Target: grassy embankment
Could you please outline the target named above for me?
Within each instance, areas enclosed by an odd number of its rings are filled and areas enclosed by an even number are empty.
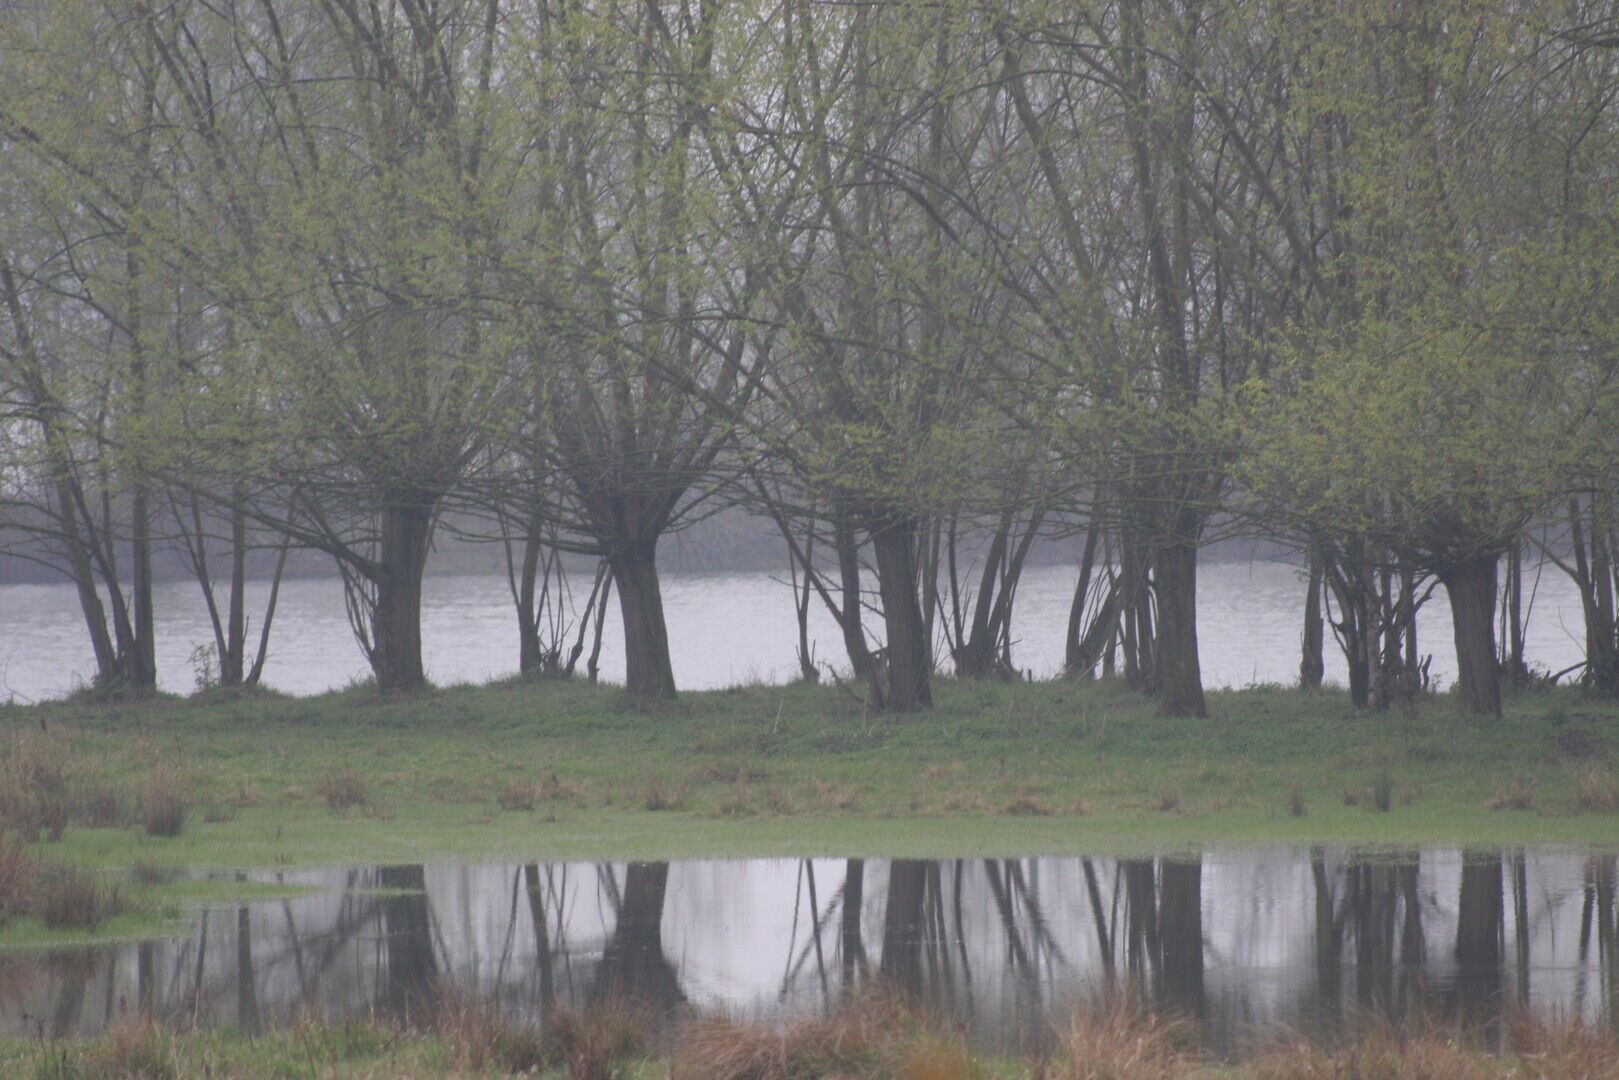
[[[1208,720],[1160,718],[1149,701],[1110,685],[939,682],[936,709],[919,715],[871,715],[842,688],[786,686],[687,694],[679,703],[646,706],[609,687],[515,682],[387,698],[364,689],[298,700],[268,694],[64,702],[0,709],[0,821],[33,820],[43,839],[26,850],[45,865],[90,869],[141,900],[130,914],[75,912],[84,899],[65,886],[68,919],[49,919],[24,895],[0,928],[0,947],[143,933],[205,900],[262,893],[264,885],[165,880],[164,867],[263,868],[459,859],[650,859],[769,855],[959,856],[1132,851],[1279,843],[1515,845],[1537,843],[1619,846],[1619,785],[1610,756],[1619,751],[1619,709],[1566,691],[1518,696],[1498,723],[1466,719],[1443,697],[1404,713],[1357,714],[1341,694],[1262,689],[1212,694]],[[63,884],[47,869],[31,881]]]
[[[60,763],[69,800],[96,806],[93,828],[74,821],[42,854],[85,867],[160,865],[260,867],[456,859],[648,858],[836,854],[940,856],[1114,851],[1270,843],[1619,844],[1613,754],[1619,754],[1619,709],[1566,691],[1516,696],[1501,722],[1466,719],[1442,696],[1411,713],[1357,714],[1341,694],[1262,689],[1211,694],[1208,720],[1160,718],[1150,702],[1115,687],[1066,683],[939,683],[935,710],[917,715],[868,715],[845,690],[791,685],[688,694],[675,705],[638,705],[614,689],[571,684],[496,683],[387,699],[364,689],[299,700],[268,695],[112,702],[72,701],[0,710],[0,752]],[[189,806],[177,836],[148,835],[139,822],[167,793]]]

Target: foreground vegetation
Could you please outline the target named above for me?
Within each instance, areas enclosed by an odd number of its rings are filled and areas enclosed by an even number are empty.
[[[828,1016],[806,1018],[782,1027],[763,1027],[720,1018],[684,1017],[662,1025],[623,1003],[598,1004],[582,1014],[557,1011],[543,1030],[508,1021],[482,1002],[453,1002],[429,1022],[411,1031],[374,1023],[328,1024],[305,1020],[261,1038],[232,1033],[173,1035],[142,1018],[132,1018],[95,1040],[77,1043],[0,1042],[0,1068],[36,1080],[350,1080],[554,1076],[577,1080],[641,1077],[675,1080],[816,1080],[823,1077],[958,1080],[1041,1077],[1051,1080],[1391,1080],[1408,1076],[1433,1080],[1609,1080],[1619,1076],[1619,1044],[1610,1031],[1517,1018],[1487,1032],[1456,1021],[1435,1023],[1409,1035],[1372,1023],[1355,1043],[1329,1048],[1284,1035],[1240,1065],[1217,1065],[1196,1049],[1196,1029],[1185,1022],[1156,1018],[1125,995],[1075,1010],[1055,1030],[1051,1046],[1025,1056],[992,1058],[976,1053],[960,1031],[886,994],[863,991]]]
[[[1619,708],[1563,691],[1514,697],[1503,720],[1479,723],[1439,696],[1401,714],[1357,712],[1341,694],[1260,688],[1214,695],[1212,719],[1163,718],[1146,699],[1108,684],[945,682],[930,714],[869,714],[843,689],[811,686],[753,687],[690,695],[678,704],[646,705],[611,689],[557,682],[513,682],[395,697],[364,689],[298,700],[261,694],[62,702],[0,711],[6,779],[0,805],[13,831],[39,838],[40,855],[84,867],[127,869],[131,864],[242,867],[517,857],[610,859],[812,854],[945,856],[1151,850],[1252,843],[1614,843],[1619,837],[1619,786],[1610,757],[1619,746]]]

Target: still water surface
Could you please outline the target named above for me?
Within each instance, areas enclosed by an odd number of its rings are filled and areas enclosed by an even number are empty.
[[[988,1049],[1032,1048],[1047,1038],[1053,1013],[1126,977],[1161,1006],[1195,1016],[1210,1050],[1235,1056],[1286,1026],[1332,1037],[1373,1015],[1454,1017],[1485,1024],[1521,1006],[1562,1019],[1619,1023],[1615,857],[1551,849],[1475,852],[1440,849],[1374,857],[1340,849],[1279,848],[1157,858],[1071,857],[924,861],[876,859],[751,860],[624,864],[418,865],[251,875],[313,889],[298,898],[203,910],[190,931],[173,939],[55,956],[0,952],[0,1032],[63,1036],[94,1032],[127,1010],[145,1007],[169,1022],[259,1029],[307,1009],[329,1016],[417,1017],[445,987],[485,996],[514,1018],[543,1020],[553,1003],[579,1006],[608,993],[636,996],[676,1014],[688,1009],[773,1021],[824,1010],[852,987],[878,977],[920,995],[964,1024]]]
[[[796,677],[796,629],[789,586],[769,573],[667,574],[664,598],[676,679],[683,688],[708,689],[752,681],[779,682]],[[1304,586],[1297,567],[1272,561],[1206,561],[1199,570],[1199,634],[1205,684],[1212,687],[1296,681]],[[72,587],[65,585],[0,585],[0,699],[38,700],[63,695],[88,681],[94,670]],[[423,628],[428,674],[437,683],[480,682],[516,672],[515,618],[506,579],[499,575],[433,576],[426,581]],[[366,674],[366,665],[349,631],[340,584],[333,579],[296,579],[284,583],[264,680],[269,686],[299,695],[339,688]],[[1027,570],[1018,589],[1013,631],[1015,664],[1040,678],[1059,670],[1075,571],[1067,567],[1038,567]],[[170,691],[189,692],[195,687],[190,652],[213,639],[199,591],[192,582],[161,585],[157,599],[159,682]],[[1550,566],[1538,576],[1529,625],[1530,658],[1554,672],[1577,662],[1584,652],[1579,600],[1564,575]],[[1455,664],[1447,606],[1440,590],[1418,616],[1421,650],[1433,654],[1433,674],[1443,683],[1450,682]],[[810,612],[817,661],[845,666],[840,635],[819,603]],[[624,672],[616,603],[610,607],[602,654],[602,678],[620,682]],[[1328,640],[1328,679],[1344,680],[1343,662]],[[263,585],[248,590],[259,604]]]

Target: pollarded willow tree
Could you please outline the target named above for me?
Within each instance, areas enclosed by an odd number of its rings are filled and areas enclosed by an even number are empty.
[[[899,712],[930,705],[937,562],[930,554],[931,520],[956,509],[997,508],[985,485],[1004,456],[995,434],[1006,427],[991,404],[997,377],[989,360],[1007,343],[1007,275],[990,226],[976,208],[1007,184],[1011,173],[994,171],[1006,138],[995,94],[984,95],[991,38],[985,21],[969,5],[835,7],[808,3],[789,5],[772,24],[776,82],[758,125],[799,186],[795,199],[779,209],[791,225],[770,311],[783,327],[754,430],[757,450],[775,476],[777,512],[825,522],[837,553],[844,596],[835,604],[855,665],[872,686],[875,703]],[[884,634],[875,662],[865,657],[855,549],[870,543]]]
[[[756,155],[738,116],[754,57],[747,14],[721,4],[604,3],[538,5],[509,20],[506,91],[533,137],[533,154],[518,192],[524,207],[501,245],[498,272],[520,373],[513,453],[529,491],[546,493],[538,513],[555,530],[554,547],[604,557],[617,595],[624,633],[627,689],[635,695],[664,699],[676,695],[657,562],[659,540],[708,506],[736,465],[736,436],[770,350],[773,330],[752,311],[769,272],[768,260],[743,244],[742,189],[777,190],[780,166]]]
[[[511,127],[496,107],[496,59],[503,5],[496,0],[378,5],[351,0],[272,0],[256,5],[171,4],[136,17],[158,69],[175,87],[174,123],[191,169],[187,203],[157,230],[171,269],[207,288],[231,321],[232,343],[210,386],[212,408],[193,409],[190,436],[235,466],[228,495],[250,515],[289,537],[332,555],[345,580],[352,623],[380,689],[411,689],[425,683],[420,628],[421,583],[437,516],[478,459],[499,411],[506,370],[500,337],[492,331],[489,266],[510,179],[521,157],[504,139]]]
[[[1326,271],[1345,283],[1337,297],[1340,316],[1295,327],[1288,379],[1256,397],[1257,445],[1243,468],[1247,487],[1311,531],[1361,540],[1360,549],[1438,577],[1451,601],[1461,703],[1472,714],[1493,715],[1502,709],[1494,629],[1498,562],[1527,526],[1575,483],[1583,435],[1611,378],[1611,360],[1593,346],[1593,318],[1611,298],[1614,256],[1584,239],[1594,210],[1587,141],[1611,126],[1606,93],[1572,75],[1566,38],[1546,31],[1537,11],[1457,0],[1441,6],[1369,5],[1323,15],[1302,35],[1296,104],[1299,124],[1331,123],[1341,139],[1331,175],[1343,209],[1325,223],[1334,253]]]

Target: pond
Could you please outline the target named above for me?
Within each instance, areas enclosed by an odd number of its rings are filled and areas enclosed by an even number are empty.
[[[1369,853],[1329,848],[1275,848],[1175,856],[972,859],[763,859],[658,863],[431,864],[249,874],[248,879],[305,887],[296,898],[208,908],[173,939],[57,953],[0,952],[0,1033],[36,1036],[90,1035],[134,1007],[179,1026],[231,1025],[252,1032],[310,1010],[333,1020],[353,1016],[420,1017],[445,988],[485,997],[514,1019],[542,1020],[555,1004],[581,1006],[608,994],[632,996],[676,1015],[695,1010],[774,1022],[827,1009],[854,986],[884,980],[956,1018],[988,1050],[1039,1048],[1057,1012],[1124,980],[1164,1009],[1194,1017],[1209,1052],[1237,1056],[1286,1028],[1331,1038],[1373,1018],[1454,1018],[1485,1025],[1524,1008],[1563,1020],[1619,1021],[1615,856],[1559,849]]]

